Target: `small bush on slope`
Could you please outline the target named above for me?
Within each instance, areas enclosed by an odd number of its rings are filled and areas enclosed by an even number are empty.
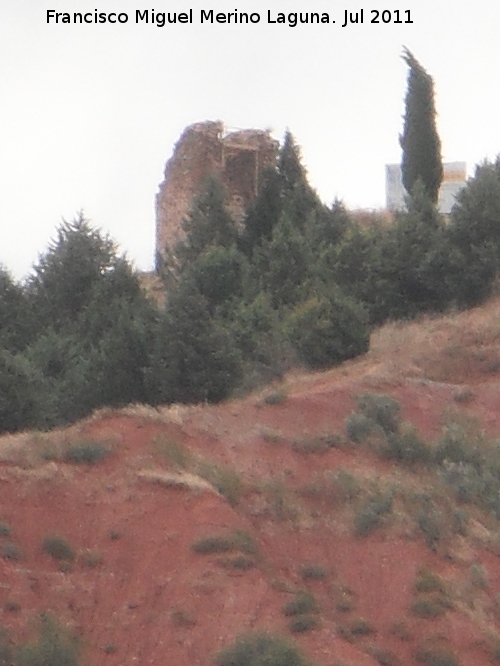
[[[80,663],[79,656],[79,646],[77,640],[70,631],[60,626],[52,615],[42,614],[40,618],[40,634],[37,640],[19,647],[15,653],[15,666],[76,666]]]
[[[231,646],[219,654],[216,661],[217,666],[308,666],[308,663],[295,646],[286,640],[267,634],[253,634],[239,639]]]

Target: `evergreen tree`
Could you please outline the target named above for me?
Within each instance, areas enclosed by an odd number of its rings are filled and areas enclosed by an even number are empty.
[[[205,298],[211,314],[215,314],[216,309],[229,301],[242,300],[248,271],[248,263],[245,256],[233,246],[229,248],[218,246],[211,246],[191,264],[183,275],[189,280],[193,280],[198,290]]]
[[[8,349],[13,352],[21,351],[27,344],[31,336],[30,326],[31,322],[28,303],[23,288],[15,282],[9,272],[0,266],[0,348]]]
[[[294,305],[300,300],[303,284],[310,274],[309,270],[310,266],[307,244],[303,237],[288,218],[283,216],[274,230],[272,239],[261,244],[254,254],[253,268],[255,277],[260,283],[261,289],[270,295],[272,307],[276,309],[290,305]]]
[[[282,209],[282,181],[277,170],[273,168],[267,168],[262,171],[257,197],[251,205],[246,216],[244,226],[240,240],[240,248],[250,258],[254,248],[264,240],[270,240],[274,229],[279,220]]]
[[[238,235],[236,225],[226,208],[224,189],[216,178],[208,177],[204,191],[195,200],[188,217],[182,225],[187,236],[176,245],[173,258],[178,272],[182,272],[188,264],[194,261],[201,255],[203,251],[212,246],[230,247],[236,243]]]
[[[244,363],[244,385],[249,388],[253,388],[272,379],[281,378],[286,370],[290,368],[290,346],[283,335],[281,322],[277,311],[272,307],[269,295],[261,291],[256,297],[248,302],[240,302],[236,308],[230,313],[231,317],[226,319],[226,323],[232,338],[240,352]]]
[[[181,282],[177,288],[170,293],[167,308],[160,323],[148,373],[149,401],[154,404],[177,402],[189,403],[206,401],[215,402],[224,399],[240,380],[241,368],[239,355],[229,334],[210,314],[206,299],[201,295],[192,280],[186,280]]]
[[[36,373],[38,390],[38,412],[36,426],[45,429],[68,423],[86,415],[98,405],[96,385],[96,376],[92,374],[91,362],[92,350],[87,349],[76,335],[48,328],[43,333],[39,334],[34,342],[25,350],[25,357]]]
[[[367,314],[360,304],[344,296],[337,287],[322,290],[297,306],[286,319],[285,330],[301,360],[314,370],[333,366],[367,351],[369,347],[370,332]]]
[[[436,127],[436,113],[434,99],[434,84],[432,78],[408,49],[404,47],[402,58],[407,64],[409,68],[405,106],[406,106],[403,133],[400,137],[400,144],[403,152],[401,168],[403,185],[410,196],[417,181],[421,180],[429,197],[433,203],[437,203],[439,190],[443,176],[443,169],[441,157],[441,144]]]
[[[469,180],[464,188],[457,195],[456,203],[451,212],[450,229],[450,235],[460,250],[466,252],[472,246],[480,246],[490,242],[498,248],[500,259],[500,156],[493,162],[486,161],[476,167],[474,177]]]
[[[41,386],[37,372],[27,359],[21,355],[14,355],[7,351],[0,349],[0,433],[7,432],[12,432],[22,429],[26,429],[37,425],[40,413],[39,408],[39,399]]]
[[[293,227],[303,234],[311,220],[323,219],[328,210],[322,203],[316,193],[308,183],[306,171],[302,164],[300,150],[289,130],[285,135],[285,139],[281,148],[278,160],[278,171],[281,183],[282,201],[282,213],[291,223]]]
[[[58,228],[56,240],[51,243],[48,250],[33,268],[33,273],[28,282],[27,289],[28,297],[40,330],[49,326],[57,331],[73,322],[90,300],[96,283],[100,282],[115,266],[117,261],[116,246],[109,238],[93,228],[81,212],[71,223],[65,222]]]

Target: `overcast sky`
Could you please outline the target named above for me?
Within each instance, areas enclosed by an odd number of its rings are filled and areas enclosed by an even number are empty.
[[[196,121],[221,119],[230,127],[270,128],[277,139],[289,128],[300,145],[311,183],[328,204],[338,197],[349,207],[379,208],[385,204],[384,164],[401,161],[398,135],[401,131],[407,70],[400,56],[404,43],[434,78],[444,161],[465,160],[471,174],[476,163],[500,154],[500,38],[500,3],[493,0],[409,0],[405,2],[304,0],[300,3],[277,0],[246,0],[229,4],[226,0],[159,0],[158,4],[133,0],[2,0],[0,6],[0,262],[18,278],[25,276],[49,242],[62,218],[71,220],[81,208],[95,225],[110,234],[139,269],[153,267],[154,201],[166,161],[185,126]],[[122,12],[128,15],[128,23],[78,25],[47,22],[47,10],[58,12]],[[136,21],[136,11],[185,12],[193,9],[193,23],[164,26]],[[261,21],[252,25],[200,23],[201,11],[259,13]],[[291,26],[268,22],[284,12],[326,12],[334,23]],[[412,24],[373,24],[374,10],[392,10],[397,6],[404,21],[409,10]],[[345,11],[356,12],[364,8],[364,24],[343,26]]]

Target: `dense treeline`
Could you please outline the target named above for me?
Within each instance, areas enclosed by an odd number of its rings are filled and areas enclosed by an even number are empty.
[[[222,400],[239,387],[248,389],[280,375],[297,362],[314,369],[329,367],[367,351],[371,328],[389,319],[411,318],[423,312],[440,312],[451,307],[467,308],[488,297],[500,265],[500,161],[482,164],[461,193],[448,221],[443,219],[418,182],[404,212],[398,213],[390,224],[375,217],[369,225],[358,223],[339,201],[327,208],[309,185],[293,137],[287,133],[276,169],[262,173],[259,192],[241,229],[228,214],[221,185],[212,179],[195,203],[185,224],[186,235],[159,268],[169,294],[164,309],[147,299],[129,262],[119,255],[113,242],[92,227],[82,215],[62,226],[24,284],[17,284],[6,270],[0,270],[0,432],[32,427],[47,428],[80,418],[99,406],[139,402],[153,404]]]

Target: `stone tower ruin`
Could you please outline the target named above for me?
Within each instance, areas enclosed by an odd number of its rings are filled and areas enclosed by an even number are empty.
[[[172,248],[184,235],[182,224],[187,217],[195,199],[202,191],[208,176],[216,176],[226,189],[227,206],[234,219],[239,223],[243,221],[246,208],[256,195],[260,171],[266,167],[275,166],[277,161],[279,142],[271,137],[268,131],[249,129],[228,132],[221,121],[207,121],[191,125],[186,128],[175,146],[173,154],[166,164],[164,178],[156,198],[156,251],[158,260],[163,256],[166,247]]]

